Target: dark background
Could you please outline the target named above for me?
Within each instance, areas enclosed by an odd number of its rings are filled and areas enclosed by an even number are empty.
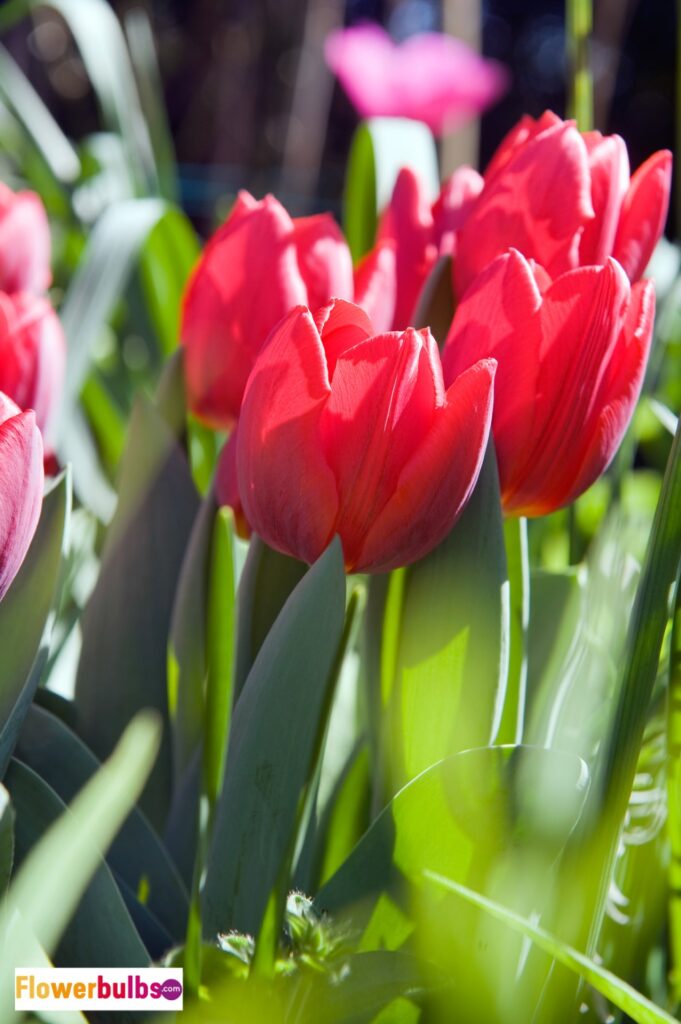
[[[240,186],[259,194],[275,189],[294,214],[309,207],[339,209],[345,159],[357,117],[342,92],[333,84],[320,59],[318,42],[332,25],[371,18],[381,21],[399,39],[416,31],[441,28],[443,10],[437,0],[200,0],[114,0],[112,5],[123,20],[132,7],[145,7],[153,26],[167,107],[179,163],[183,205],[202,231],[209,231],[221,199],[226,202]],[[657,148],[674,146],[676,9],[673,0],[596,0],[592,51],[598,128],[623,135],[628,144],[633,167]],[[483,118],[480,147],[483,167],[499,140],[524,111],[536,115],[547,107],[565,113],[564,13],[562,0],[483,0],[483,53],[502,61],[512,69],[513,85],[507,96]],[[35,27],[19,25],[9,34],[8,45],[72,138],[82,137],[97,128],[97,110],[77,52],[56,15],[43,14]]]

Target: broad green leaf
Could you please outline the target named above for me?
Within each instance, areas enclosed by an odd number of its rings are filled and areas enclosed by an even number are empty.
[[[169,206],[165,215],[159,219],[149,234],[141,253],[141,274],[146,304],[159,341],[161,352],[166,356],[175,351],[180,339],[181,301],[189,275],[199,255],[200,249],[196,234],[185,214],[177,207]]]
[[[76,181],[80,173],[80,162],[76,151],[68,140],[29,80],[4,47],[0,46],[0,96],[14,114],[56,180],[63,184],[71,184]]]
[[[439,175],[435,142],[428,128],[420,122],[396,118],[374,118],[361,123],[355,132],[347,165],[344,199],[344,228],[354,261],[358,260],[373,246],[379,214],[389,201],[396,178],[402,167],[410,167],[422,180],[426,196],[433,202],[439,193]]]
[[[455,894],[527,938],[551,957],[564,965],[584,980],[638,1024],[675,1024],[676,1019],[654,1004],[625,981],[619,978],[576,949],[571,947],[533,922],[502,905],[459,883],[436,872],[426,871],[425,875],[432,883]]]
[[[206,937],[231,928],[258,934],[270,896],[295,837],[301,794],[309,781],[323,736],[344,622],[345,584],[341,547],[337,538],[293,591],[259,651],[234,712],[225,776],[217,810],[203,899],[203,924]]]
[[[271,549],[255,535],[250,542],[248,554],[239,585],[237,599],[237,646],[235,676],[235,700],[239,696],[264,640],[291,593],[308,570],[305,564]]]
[[[4,895],[8,885],[14,862],[14,813],[6,787],[0,785],[0,898]]]
[[[44,498],[40,521],[23,565],[0,605],[0,764],[0,776],[7,766],[25,715],[38,685],[47,657],[52,623],[48,620],[55,601],[66,528],[70,509],[70,481],[67,473],[60,477]]]
[[[495,737],[506,685],[508,630],[507,576],[497,469],[490,445],[476,489],[460,519],[444,542],[424,559],[392,576],[386,609],[381,690],[387,727],[384,739],[392,791],[430,765],[459,750],[488,743]]]
[[[126,731],[113,755],[75,799],[67,813],[54,793],[29,769],[16,762],[13,767],[13,796],[17,818],[17,847],[23,842],[25,858],[0,909],[0,935],[5,946],[0,961],[0,1010],[3,1021],[15,1021],[11,999],[14,966],[30,966],[37,943],[51,956],[71,921],[72,934],[78,934],[77,918],[91,910],[90,930],[83,929],[76,966],[82,966],[88,958],[98,965],[144,966],[149,959],[137,936],[109,873],[101,858],[137,799],[157,753],[159,736],[158,723],[149,716],[141,716]],[[15,798],[19,790],[24,795],[20,801]],[[42,839],[33,846],[38,833]],[[101,932],[101,947],[96,941]]]
[[[199,504],[185,457],[165,423],[150,403],[140,397],[134,407],[122,469],[118,509],[107,534],[100,574],[82,618],[82,649],[75,683],[80,735],[99,758],[107,757],[123,729],[141,708],[155,707],[168,722],[167,647],[173,600],[182,561]],[[153,824],[162,826],[170,794],[170,741],[166,730],[160,756],[141,804]]]
[[[318,864],[318,883],[314,888],[323,885],[341,866],[352,851],[367,827],[369,815],[370,773],[369,752],[364,744],[354,751],[329,800],[320,823],[317,854]]]
[[[31,6],[35,9],[47,7],[57,11],[66,22],[78,47],[86,71],[91,81],[105,128],[119,134],[124,143],[133,178],[141,194],[156,191],[158,184],[157,174],[147,125],[143,116],[131,64],[122,29],[110,5],[104,0],[32,0]]]
[[[145,907],[155,915],[177,942],[183,937],[188,904],[187,893],[176,869],[162,843],[140,811],[134,808],[123,824],[106,857],[107,863],[116,876],[124,881],[134,894],[142,894]],[[68,804],[101,766],[97,759],[67,726],[43,708],[32,706],[29,710],[16,750],[16,756],[52,787],[59,798]]]
[[[570,644],[573,640],[582,609],[586,572],[582,567],[575,567],[560,571],[551,572],[538,569],[531,571],[532,613],[530,617],[528,639],[528,701],[530,705],[551,660],[563,660]]]

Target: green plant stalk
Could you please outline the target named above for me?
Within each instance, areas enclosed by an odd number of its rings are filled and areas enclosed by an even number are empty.
[[[590,66],[589,43],[593,20],[592,0],[566,0],[566,27],[567,51],[570,81],[569,90],[568,113],[575,119],[580,130],[587,131],[593,129],[593,84]]]
[[[253,963],[255,972],[267,978],[273,977],[291,877],[291,871],[297,847],[297,840],[314,809],[311,805],[316,798],[318,778],[320,773],[330,714],[342,665],[352,637],[363,595],[363,588],[355,587],[350,595],[346,611],[344,627],[330,681],[327,702],[312,762],[312,769],[299,801],[296,821],[290,844],[275,884],[269,896],[267,906],[257,938]]]
[[[670,652],[669,678],[667,698],[667,781],[668,813],[667,826],[671,849],[671,858],[669,868],[669,932],[671,964],[669,975],[675,1004],[681,997],[681,585],[677,584]]]
[[[530,584],[527,529],[527,521],[524,516],[504,519],[504,534],[510,594],[510,647],[507,683],[501,720],[495,742],[502,744],[508,743],[517,744],[522,742],[525,714],[527,675],[527,643],[530,607]]]

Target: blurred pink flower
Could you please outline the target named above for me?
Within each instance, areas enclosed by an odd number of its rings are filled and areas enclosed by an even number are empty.
[[[397,46],[383,29],[374,23],[332,32],[326,40],[325,54],[328,65],[337,76],[350,99],[362,117],[385,116],[404,117],[425,122],[435,135],[440,135],[482,112],[502,95],[508,85],[508,72],[504,66],[494,61],[484,59],[460,40],[441,33],[418,33]]]

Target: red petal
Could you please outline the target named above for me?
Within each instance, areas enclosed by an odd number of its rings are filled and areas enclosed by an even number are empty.
[[[502,169],[519,148],[545,130],[561,123],[561,119],[550,111],[545,111],[539,119],[535,119],[528,115],[523,115],[516,125],[509,131],[498,147],[486,169],[484,177],[485,183],[489,183],[496,173]]]
[[[338,501],[333,474],[324,459],[319,437],[319,420],[330,391],[323,347],[312,317],[306,308],[297,308],[277,327],[255,365],[246,389],[238,431],[237,450],[238,483],[245,515],[252,528],[272,547],[311,563],[321,554],[330,538],[337,511]]]
[[[320,428],[325,456],[335,475],[339,497],[339,514],[336,528],[342,539],[346,562],[352,564],[369,528],[394,491],[400,473],[429,430],[437,407],[444,402],[440,362],[435,343],[427,330],[420,332],[409,329],[403,334],[388,334],[370,339],[343,354],[338,361],[332,383],[332,393],[321,417]]]
[[[531,515],[545,514],[563,505],[572,489],[575,462],[579,461],[592,435],[595,419],[600,411],[601,389],[625,322],[629,298],[628,280],[614,259],[604,266],[582,268],[562,276],[546,292],[539,316],[542,334],[532,436],[525,448],[524,457],[509,474],[500,457],[500,472],[505,510]]]
[[[579,248],[579,259],[582,264],[602,264],[612,252],[615,241],[621,208],[629,186],[629,159],[624,141],[617,135],[604,137],[594,131],[583,136],[589,152],[589,163],[591,179],[591,195],[595,217],[585,225]]]
[[[533,428],[541,335],[537,313],[541,305],[541,295],[532,267],[516,250],[510,252],[496,259],[475,281],[459,305],[446,341],[442,358],[445,383],[453,382],[468,367],[482,359],[491,357],[497,360],[499,367],[495,380],[494,429],[498,460],[511,476],[518,459],[524,460],[526,447]],[[545,275],[541,268],[535,268],[540,275]]]
[[[352,262],[349,250],[341,231],[332,216],[327,213],[293,220],[294,238],[300,272],[307,290],[307,306],[313,310],[334,298],[353,299],[354,292]]]
[[[536,259],[553,277],[575,265],[576,248],[583,227],[593,215],[590,180],[586,147],[577,130],[570,122],[564,122],[545,130],[513,153],[506,164],[486,185],[458,235],[454,270],[457,294],[462,295],[475,276],[499,254],[510,247],[519,249],[526,258]]]
[[[390,204],[384,213],[379,229],[379,239],[392,239],[395,243],[397,295],[393,328],[402,331],[411,324],[417,301],[424,283],[437,258],[437,246],[435,242],[433,220],[430,206],[419,179],[411,169],[403,168],[399,173],[393,192]]]
[[[440,256],[450,254],[454,251],[454,237],[465,221],[484,185],[484,179],[472,168],[464,166],[456,170],[445,183],[438,198],[433,206],[436,242]]]
[[[640,166],[634,174],[623,205],[613,252],[614,257],[619,261],[632,282],[638,281],[644,272],[664,228],[668,211],[672,169],[672,154],[665,150],[656,153]]]
[[[39,292],[46,290],[51,282],[50,262],[51,250],[50,229],[45,209],[39,197],[31,192],[16,193],[0,182],[0,290],[10,293],[24,290]]]
[[[394,318],[396,299],[396,259],[394,243],[388,239],[377,243],[371,251],[364,257],[355,270],[354,280],[355,302],[365,310],[374,325],[374,333],[379,334],[390,330]]]
[[[0,504],[0,601],[5,594],[21,566],[35,532],[41,509],[44,482],[42,440],[32,411],[22,413],[4,396],[0,396],[0,493],[2,497]]]
[[[253,362],[272,329],[295,305],[307,301],[307,291],[300,274],[293,241],[293,224],[285,210],[272,196],[249,208],[252,199],[241,196],[236,211],[209,242],[189,282],[184,301],[181,336],[186,348],[185,363],[189,403],[193,412],[213,426],[229,429],[238,416],[244,389]]]
[[[445,405],[438,410],[427,436],[403,469],[391,498],[373,523],[356,558],[355,571],[385,571],[413,562],[427,554],[448,534],[469,498],[476,484],[488,438],[492,409],[492,390],[495,368],[494,360],[485,360],[470,368],[455,381],[447,392]]]
[[[317,311],[314,318],[317,329],[321,337],[326,357],[328,377],[332,381],[338,357],[345,351],[373,336],[375,331],[371,321],[363,309],[356,304],[337,299]]]

